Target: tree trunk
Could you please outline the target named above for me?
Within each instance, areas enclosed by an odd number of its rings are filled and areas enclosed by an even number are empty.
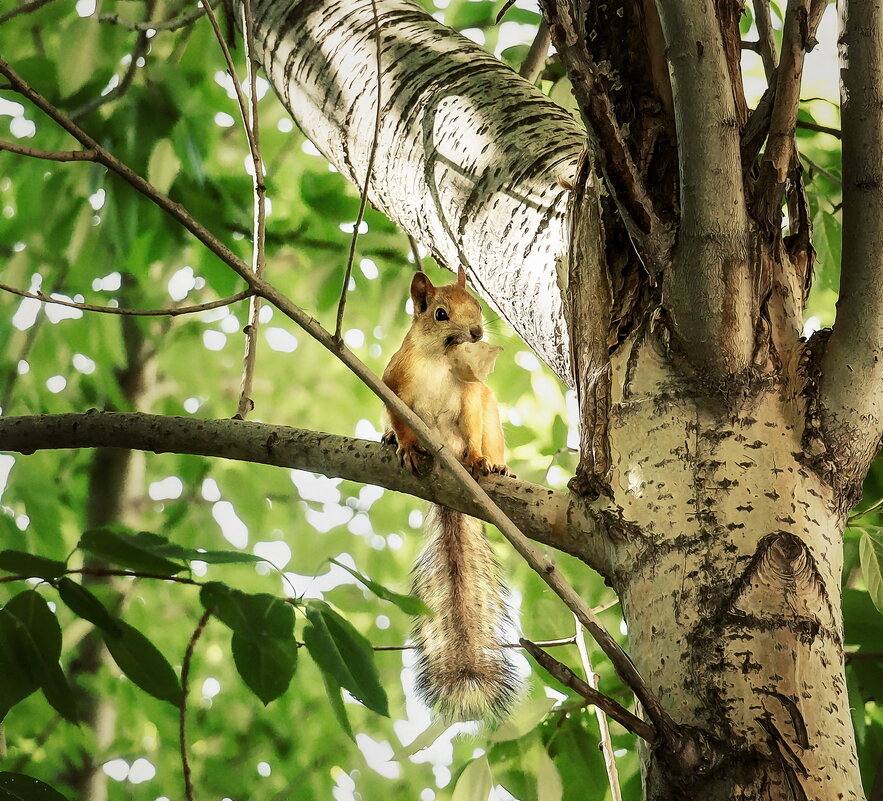
[[[615,361],[610,429],[615,500],[642,533],[616,547],[611,571],[628,627],[631,657],[674,721],[700,730],[715,754],[703,774],[673,777],[666,764],[649,754],[646,769],[647,800],[691,798],[831,801],[863,798],[844,678],[840,600],[841,544],[846,508],[806,462],[801,446],[805,401],[773,381],[739,409],[727,409],[670,368],[653,333],[632,337],[630,358]]]
[[[404,0],[376,0],[381,46],[381,126],[373,131],[377,91],[374,3],[291,0],[256,4],[258,46],[272,83],[307,135],[347,177],[362,185],[372,138],[378,137],[377,167],[369,182],[371,200],[448,266],[463,263],[482,295],[497,306],[527,342],[580,394],[583,430],[579,492],[608,493],[623,525],[587,562],[610,579],[621,599],[634,663],[683,738],[690,759],[674,759],[659,738],[643,757],[647,801],[702,797],[711,801],[828,801],[863,798],[844,679],[840,583],[844,518],[879,438],[879,360],[874,355],[873,399],[850,405],[850,423],[869,408],[871,429],[854,448],[863,458],[839,479],[830,465],[844,464],[848,454],[818,426],[829,396],[819,394],[819,366],[827,338],[799,343],[800,318],[812,256],[805,218],[792,219],[793,248],[765,221],[779,214],[784,182],[752,190],[738,146],[746,117],[738,67],[738,14],[717,13],[713,1],[658,3],[630,4],[623,23],[647,36],[646,75],[635,67],[631,98],[593,72],[592,58],[607,59],[601,40],[588,53],[585,21],[571,14],[580,4],[543,3],[553,37],[571,76],[599,156],[603,185],[575,174],[584,136],[569,117],[487,54]],[[659,99],[657,122],[642,128],[631,114],[640,99]],[[562,181],[580,193],[566,228]],[[789,53],[798,76],[805,42]],[[775,153],[773,166],[790,175],[790,161]],[[626,73],[622,54],[612,53],[613,69]],[[652,186],[650,159],[663,180]],[[671,83],[659,71],[664,52]]]

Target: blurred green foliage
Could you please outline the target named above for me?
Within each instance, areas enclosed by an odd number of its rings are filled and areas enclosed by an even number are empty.
[[[565,687],[534,673],[520,727],[509,733],[484,730],[394,762],[386,760],[428,722],[401,682],[408,652],[368,650],[368,645],[403,645],[410,618],[397,607],[420,543],[421,502],[374,488],[269,467],[169,454],[132,457],[122,514],[130,528],[87,530],[98,460],[90,451],[0,457],[2,497],[0,570],[43,578],[0,584],[0,634],[7,643],[26,637],[28,624],[44,626],[40,645],[21,644],[22,662],[2,664],[5,749],[0,755],[0,787],[52,797],[14,774],[29,774],[74,799],[78,773],[89,756],[108,766],[110,797],[142,801],[183,797],[178,735],[181,666],[204,608],[224,609],[197,641],[189,675],[188,738],[193,777],[199,799],[447,799],[461,776],[460,794],[492,782],[500,799],[610,798],[594,718]],[[103,168],[85,163],[61,164],[0,153],[0,250],[3,283],[99,304],[156,309],[223,298],[243,288],[237,277],[163,214]],[[136,320],[64,310],[4,294],[0,296],[0,405],[5,415],[107,408],[201,417],[230,417],[236,409],[247,307],[241,304],[196,315]],[[226,91],[221,56],[206,19],[174,32],[157,31],[125,94],[85,114],[80,123],[129,166],[162,186],[244,259],[250,259],[251,182],[237,107]],[[332,324],[359,196],[292,125],[271,91],[259,101],[270,210],[267,231],[268,278],[281,290],[328,325]],[[358,436],[378,437],[384,421],[379,403],[365,387],[287,320],[265,308],[254,389],[255,419]],[[50,2],[2,25],[3,55],[31,85],[70,114],[125,75],[138,33]],[[503,324],[488,315],[491,338],[506,347],[491,381],[503,408],[511,465],[521,478],[563,488],[574,466],[565,389]],[[406,289],[414,266],[407,238],[382,215],[369,208],[358,247],[345,328],[348,345],[379,373],[407,330]],[[858,516],[847,533],[844,573],[847,644],[858,653],[846,667],[866,782],[883,741],[882,623],[861,570],[880,558],[879,513]],[[823,133],[799,131],[818,249],[816,282],[807,312],[830,324],[839,274],[839,143]],[[517,66],[532,38],[539,14],[521,3],[496,22],[504,2],[453,0],[426,7]],[[538,640],[570,636],[573,619],[538,578],[500,547],[528,637]],[[2,135],[42,149],[71,149],[73,141],[10,91],[0,89]],[[200,588],[169,580],[61,578],[61,564],[73,569],[99,557],[102,564],[212,582]],[[634,738],[612,726],[624,799],[641,797]],[[171,18],[190,9],[175,2],[111,2],[99,10],[131,20]],[[68,722],[88,706],[88,693],[113,705],[117,721],[108,745],[89,726]],[[562,556],[562,568],[592,605],[614,600],[599,578]],[[601,655],[590,648],[602,689],[627,705],[631,697]],[[542,90],[572,105],[567,78],[552,64],[540,78]],[[81,657],[99,631],[115,657],[91,669]],[[800,118],[830,124],[825,100],[805,103]],[[883,470],[873,470],[862,509],[883,496]],[[244,626],[237,614],[265,609],[266,626]],[[615,605],[601,616],[618,633],[621,620]],[[571,645],[555,655],[578,666]],[[433,281],[448,277],[424,259]],[[370,588],[347,568],[380,583]],[[550,694],[562,702],[547,715]]]

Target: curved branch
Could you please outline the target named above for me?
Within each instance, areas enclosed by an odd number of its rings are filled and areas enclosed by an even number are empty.
[[[698,365],[724,377],[748,367],[753,345],[752,288],[747,256],[748,222],[741,172],[739,130],[730,76],[712,0],[656,0],[666,42],[673,92],[679,161],[681,221],[673,268],[666,273],[664,291],[678,336]]]
[[[247,421],[175,417],[137,413],[93,412],[0,418],[0,450],[29,454],[43,449],[117,447],[161,453],[178,453],[217,457],[305,470],[332,477],[368,483],[446,505],[479,518],[487,518],[473,497],[466,496],[455,477],[438,462],[427,458],[423,476],[416,476],[400,466],[394,448],[370,441],[319,432]],[[613,511],[604,501],[592,504],[528,482],[494,475],[481,479],[481,485],[510,518],[530,538],[580,558],[599,572],[605,572],[602,539],[616,524]]]
[[[857,486],[878,446],[883,428],[883,139],[880,134],[883,129],[883,3],[879,0],[848,0],[841,5],[841,90],[843,157],[843,239],[840,292],[835,326],[821,363],[820,404],[823,431],[839,480]]]
[[[567,248],[565,213],[567,193],[557,179],[571,180],[586,135],[576,121],[545,95],[477,45],[443,25],[409,0],[376,0],[381,36],[382,116],[369,200],[424,246],[446,267],[466,266],[473,285],[561,378],[570,382],[567,338],[554,264]],[[373,137],[378,86],[372,0],[328,4],[306,0],[255,0],[254,9],[257,45],[268,79],[305,133],[348,180],[362,188]]]

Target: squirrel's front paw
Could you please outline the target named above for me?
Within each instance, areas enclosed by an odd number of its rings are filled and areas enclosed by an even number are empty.
[[[475,479],[487,475],[493,471],[494,465],[485,457],[480,455],[469,458],[467,466]]]
[[[394,430],[390,429],[385,431],[381,439],[381,444],[393,445],[397,445],[397,438],[395,434]]]
[[[400,443],[397,449],[397,454],[400,464],[408,469],[413,473],[419,475],[419,466],[423,459],[428,455],[426,451],[421,448],[415,443],[407,446]]]
[[[506,464],[492,464],[491,467],[491,472],[501,475],[509,477],[516,478],[515,474],[512,473]]]

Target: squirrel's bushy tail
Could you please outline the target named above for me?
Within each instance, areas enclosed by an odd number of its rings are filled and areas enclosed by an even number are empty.
[[[508,591],[501,581],[500,570],[480,521],[444,507],[431,506],[427,522],[428,542],[415,566],[412,592],[434,610],[435,616],[421,616],[416,621],[413,636],[418,656],[416,667],[417,691],[426,703],[448,720],[483,720],[505,716],[522,685],[512,659],[512,649],[503,647],[517,636],[508,601]]]

